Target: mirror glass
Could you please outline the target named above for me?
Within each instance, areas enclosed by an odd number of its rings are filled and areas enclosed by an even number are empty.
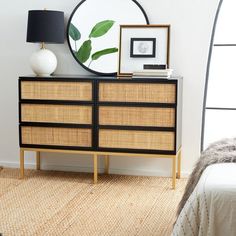
[[[69,20],[67,30],[67,36],[69,47],[73,56],[78,63],[87,70],[98,75],[114,75],[117,73],[118,65],[118,56],[119,34],[119,25],[124,24],[148,24],[149,22],[146,13],[137,1],[133,0],[84,0],[74,9]]]

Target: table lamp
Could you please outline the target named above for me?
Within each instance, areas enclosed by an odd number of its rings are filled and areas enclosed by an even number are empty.
[[[41,48],[38,52],[33,53],[30,59],[30,65],[35,74],[39,76],[50,76],[55,70],[57,66],[57,58],[53,52],[45,48],[45,43],[49,43],[62,44],[64,43],[65,36],[64,27],[64,13],[60,11],[42,10],[30,10],[28,13],[27,39],[27,42],[31,42],[35,43],[36,42],[41,43]]]

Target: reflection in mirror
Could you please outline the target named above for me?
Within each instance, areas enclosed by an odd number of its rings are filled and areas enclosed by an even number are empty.
[[[75,60],[86,69],[91,72],[102,75],[113,75],[117,72],[118,64],[118,56],[119,32],[119,24],[149,24],[148,19],[143,9],[137,1],[133,0],[85,0],[80,2],[73,12],[68,22],[67,35],[69,47]]]

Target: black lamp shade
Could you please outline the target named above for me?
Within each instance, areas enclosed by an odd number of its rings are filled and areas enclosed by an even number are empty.
[[[27,38],[27,42],[36,42],[55,43],[64,43],[65,36],[64,25],[64,12],[59,11],[39,10],[30,10],[28,13],[28,17]]]

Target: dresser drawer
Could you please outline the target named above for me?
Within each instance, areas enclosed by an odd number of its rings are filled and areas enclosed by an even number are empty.
[[[61,100],[84,101],[92,101],[92,82],[60,82],[54,81],[56,82],[42,81],[21,81],[21,99],[28,99],[55,100]]]
[[[104,106],[99,106],[99,125],[108,125],[131,126],[143,126],[164,127],[175,127],[175,108],[166,108],[140,107],[136,107]]]
[[[22,126],[21,129],[21,140],[22,144],[39,145],[60,146],[87,147],[91,147],[92,143],[92,134],[91,129],[73,128],[69,128],[47,127],[36,127]]]
[[[176,103],[176,84],[168,83],[111,83],[104,83],[100,82],[99,85],[99,102],[134,102],[155,103]]]
[[[175,133],[173,132],[148,131],[122,130],[119,130],[99,129],[99,147],[102,148],[114,148],[129,149],[158,150],[173,151],[175,148]]]
[[[70,105],[63,105],[35,104],[21,104],[21,122],[47,122],[52,123],[85,124],[92,124],[92,106]]]

